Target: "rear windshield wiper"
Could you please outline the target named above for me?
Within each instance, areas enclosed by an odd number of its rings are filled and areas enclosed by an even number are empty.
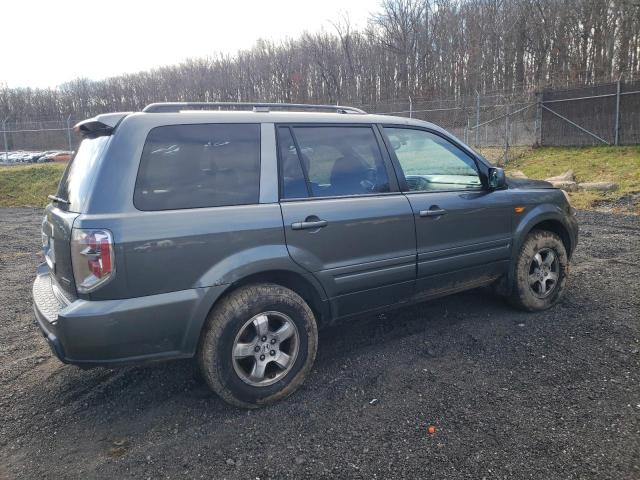
[[[55,202],[64,204],[69,205],[70,203],[71,202],[67,200],[55,195],[48,195],[48,199],[49,199]]]

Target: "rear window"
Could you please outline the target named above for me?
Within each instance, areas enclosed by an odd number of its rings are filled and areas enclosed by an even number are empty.
[[[134,194],[134,205],[141,210],[164,210],[223,206],[259,203],[260,155],[260,126],[256,124],[199,124],[195,125],[178,125],[158,127],[150,131],[144,146]]]
[[[85,138],[81,143],[75,156],[67,166],[64,172],[57,191],[57,196],[65,200],[70,201],[68,205],[62,202],[56,203],[56,207],[73,212],[80,212],[86,200],[93,182],[97,170],[97,166],[101,158],[106,145],[111,137],[107,136],[101,136],[94,138]]]

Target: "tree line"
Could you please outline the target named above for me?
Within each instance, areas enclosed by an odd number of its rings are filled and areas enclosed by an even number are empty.
[[[94,81],[84,78],[75,79],[54,89],[12,88],[0,87],[0,121],[8,116],[13,121],[88,117],[102,112],[139,110],[149,103],[160,101],[258,101],[371,105],[390,99],[455,97],[498,91],[521,93],[552,87],[584,85],[617,80],[621,74],[628,80],[640,77],[640,0],[383,0],[370,16],[367,26],[360,30],[354,29],[346,17],[335,18],[330,31],[324,30],[277,42],[259,39],[252,49],[239,51],[234,55],[216,55],[206,58],[195,58],[176,65]]]

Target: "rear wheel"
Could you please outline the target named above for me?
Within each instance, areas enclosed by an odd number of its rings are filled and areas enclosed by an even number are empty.
[[[289,396],[302,384],[313,364],[317,347],[317,327],[313,313],[304,300],[293,291],[275,284],[257,284],[239,288],[215,306],[210,314],[201,339],[198,355],[199,366],[208,385],[227,402],[237,406],[252,408],[272,403]]]
[[[549,231],[535,230],[527,236],[521,248],[515,268],[514,285],[509,300],[512,305],[528,311],[539,311],[547,309],[559,301],[564,289],[568,272],[568,259],[565,247],[558,235]]]

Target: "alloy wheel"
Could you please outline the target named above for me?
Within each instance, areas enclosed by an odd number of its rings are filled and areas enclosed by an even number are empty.
[[[558,257],[554,250],[549,248],[543,248],[536,253],[532,259],[529,269],[529,274],[528,279],[529,287],[534,295],[539,298],[546,298],[554,291],[558,283],[560,266]]]
[[[233,365],[236,374],[247,384],[258,387],[271,385],[280,380],[291,371],[297,357],[300,343],[298,330],[296,325],[289,316],[281,312],[267,311],[256,315],[247,321],[236,335],[232,349]]]

